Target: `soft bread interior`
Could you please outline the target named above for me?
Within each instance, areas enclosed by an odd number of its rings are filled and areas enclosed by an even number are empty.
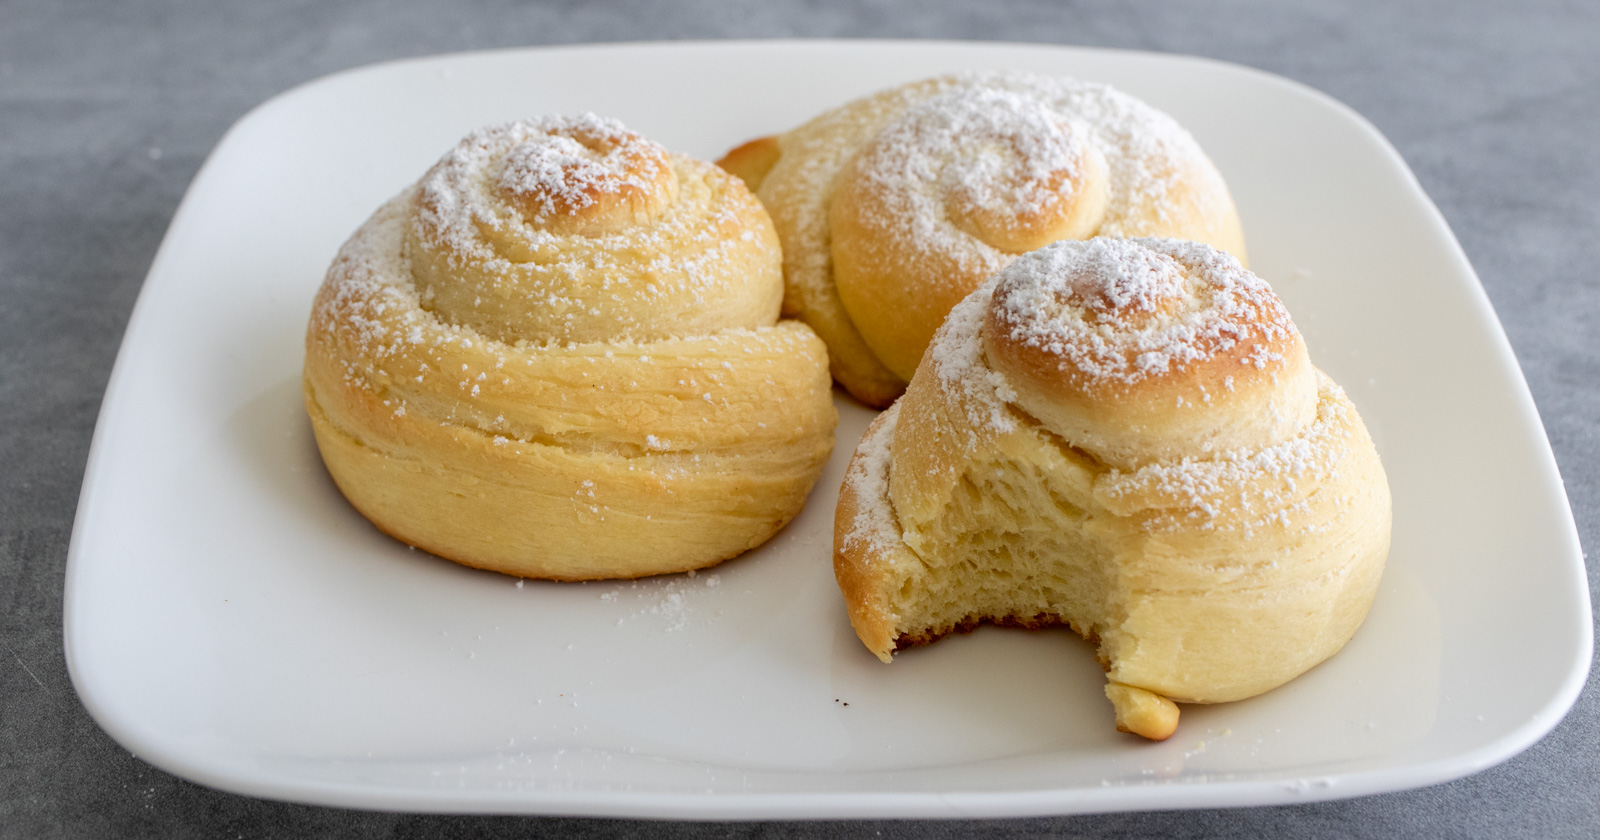
[[[1346,452],[1320,481],[1238,483],[1216,495],[1239,497],[1241,505],[1219,497],[1205,516],[1158,493],[1139,497],[1140,475],[1107,468],[1017,413],[1015,426],[989,441],[987,451],[949,472],[937,462],[945,455],[912,436],[895,439],[888,495],[923,498],[927,505],[892,505],[905,547],[916,559],[885,592],[897,619],[896,647],[910,646],[985,622],[1033,627],[1064,624],[1099,643],[1099,655],[1114,680],[1187,702],[1223,702],[1257,694],[1295,677],[1341,647],[1367,612],[1387,552],[1388,496],[1370,444],[1341,391],[1324,377],[1317,422],[1306,432],[1306,445],[1323,449],[1334,438]],[[1290,502],[1281,510],[1264,510],[1267,497]]]
[[[1087,492],[1095,470],[1092,464],[1031,435],[1009,439],[1007,449],[975,463],[952,486],[939,516],[905,535],[907,544],[922,562],[891,598],[903,624],[900,646],[931,641],[952,631],[969,629],[981,622],[1030,627],[1066,624],[1085,637],[1097,637],[1103,629],[1118,627],[1126,613],[1115,580],[1113,554],[1089,525],[1086,510],[1094,505]]]

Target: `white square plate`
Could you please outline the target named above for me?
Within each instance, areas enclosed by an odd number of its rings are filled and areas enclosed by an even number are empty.
[[[577,47],[444,56],[359,69],[302,86],[261,106],[234,126],[194,182],[150,271],[108,389],[83,489],[67,572],[66,643],[74,684],[97,722],[139,756],[182,777],[236,792],[315,803],[390,809],[716,818],[1009,815],[1296,802],[1398,789],[1456,778],[1507,758],[1545,734],[1573,702],[1586,676],[1592,642],[1588,596],[1575,528],[1540,421],[1501,328],[1459,246],[1394,149],[1363,119],[1317,92],[1254,70],[1186,57],[1065,48],[950,43],[780,42]],[[880,664],[853,638],[830,572],[831,519],[843,465],[869,414],[844,402],[837,452],[803,515],[768,546],[708,573],[617,584],[549,585],[467,570],[387,540],[345,504],[321,468],[300,403],[302,337],[312,295],[341,240],[473,127],[525,116],[589,110],[615,117],[669,147],[711,159],[743,139],[783,129],[857,95],[938,72],[1017,67],[1109,82],[1171,113],[1194,132],[1232,184],[1258,272],[1276,284],[1305,333],[1315,361],[1347,388],[1369,424],[1392,481],[1396,517],[1388,572],[1369,620],[1342,654],[1285,687],[1247,702],[1187,709],[1178,735],[1159,745],[1116,734],[1089,646],[1067,632],[978,631]]]

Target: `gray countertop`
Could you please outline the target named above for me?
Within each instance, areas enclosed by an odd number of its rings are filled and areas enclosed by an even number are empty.
[[[1594,673],[1571,713],[1544,739],[1506,763],[1451,783],[1406,792],[1290,807],[952,823],[877,822],[708,824],[368,813],[257,800],[207,789],[153,769],[98,729],[74,694],[62,652],[63,573],[82,475],[101,399],[131,307],[177,204],[204,158],[230,124],[266,97],[327,73],[380,60],[472,49],[564,43],[701,38],[844,37],[975,39],[1131,48],[1202,55],[1277,73],[1327,92],[1369,118],[1398,148],[1457,234],[1504,324],[1542,416],[1586,547],[1600,540],[1600,173],[1600,3],[1326,2],[1300,7],[1260,0],[1206,4],[1002,2],[772,2],[460,3],[387,2],[222,4],[161,0],[98,5],[6,0],[0,3],[0,836],[521,836],[1063,836],[1593,837],[1600,833],[1600,697]]]

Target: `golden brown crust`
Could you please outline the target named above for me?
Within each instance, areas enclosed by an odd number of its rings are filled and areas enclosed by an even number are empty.
[[[781,149],[778,137],[774,135],[757,138],[732,149],[716,162],[718,166],[741,179],[752,193],[759,190],[761,183],[781,156]]]
[[[1315,378],[1302,338],[1272,289],[1227,255],[1202,245],[1171,240],[1098,238],[1084,243],[1060,243],[1025,256],[1004,270],[982,328],[987,361],[1017,390],[1016,401],[1057,433],[1108,464],[1121,467],[1271,444],[1308,422],[1315,411]]]
[[[740,182],[712,166],[668,153],[609,122],[590,117],[513,124],[472,134],[419,183],[383,207],[343,247],[315,301],[306,340],[305,401],[324,461],[347,498],[387,534],[468,566],[559,580],[631,577],[705,567],[758,545],[797,513],[831,450],[834,415],[824,347],[808,327],[776,318],[782,288],[776,239],[758,203]]]
[[[846,311],[878,359],[900,378],[908,382],[933,334],[951,308],[1009,258],[1061,239],[1085,239],[1100,228],[1106,214],[1110,182],[1105,157],[1082,128],[1077,128],[1040,102],[976,86],[933,98],[911,108],[860,148],[838,176],[828,215],[834,282]]]
[[[1029,630],[1039,630],[1064,627],[1072,630],[1090,641],[1094,641],[1092,634],[1083,633],[1069,620],[1061,616],[1047,613],[1039,613],[1025,617],[1009,615],[1003,616],[969,615],[954,623],[935,628],[928,628],[915,633],[903,633],[895,638],[895,652],[915,647],[930,645],[948,636],[970,633],[985,625],[1007,628]]]
[[[894,618],[886,608],[887,598],[883,588],[888,581],[882,570],[894,563],[893,556],[879,556],[885,552],[893,552],[897,543],[894,539],[876,539],[862,524],[872,515],[865,507],[875,503],[873,489],[883,478],[884,463],[871,457],[871,442],[886,439],[892,431],[897,410],[892,407],[870,423],[847,469],[847,479],[841,487],[834,518],[834,573],[843,593],[852,625],[867,648],[886,663],[897,646]],[[885,522],[893,537],[896,532],[894,522]]]

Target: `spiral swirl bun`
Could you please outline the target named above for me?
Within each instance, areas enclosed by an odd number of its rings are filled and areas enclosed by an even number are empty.
[[[1179,715],[1172,701],[1210,703],[1245,698],[1282,684],[1336,652],[1362,623],[1381,574],[1389,544],[1390,496],[1381,465],[1361,419],[1342,391],[1309,363],[1303,341],[1273,290],[1223,252],[1177,239],[1099,239],[1059,242],[1012,262],[951,310],[902,399],[870,429],[852,461],[836,517],[835,568],[859,636],[879,656],[984,622],[1029,626],[1065,624],[1098,643],[1120,727],[1156,739],[1170,735]]]
[[[1192,138],[1168,116],[1107,86],[1012,72],[958,75],[914,83],[847,104],[777,138],[747,144],[724,158],[724,164],[754,186],[771,213],[785,247],[786,308],[814,326],[829,345],[836,380],[868,404],[885,405],[902,391],[939,324],[956,302],[1018,255],[1059,240],[1111,236],[1163,236],[1204,242],[1244,257],[1236,210],[1221,177]]]
[[[307,340],[305,397],[323,459],[346,497],[382,530],[413,545],[466,564],[531,577],[574,579],[629,577],[704,567],[758,545],[797,513],[831,449],[834,417],[824,347],[808,327],[777,319],[781,293],[780,256],[770,221],[744,185],[711,165],[673,154],[613,121],[587,115],[518,122],[473,132],[417,183],[380,209],[341,249],[314,304]]]

